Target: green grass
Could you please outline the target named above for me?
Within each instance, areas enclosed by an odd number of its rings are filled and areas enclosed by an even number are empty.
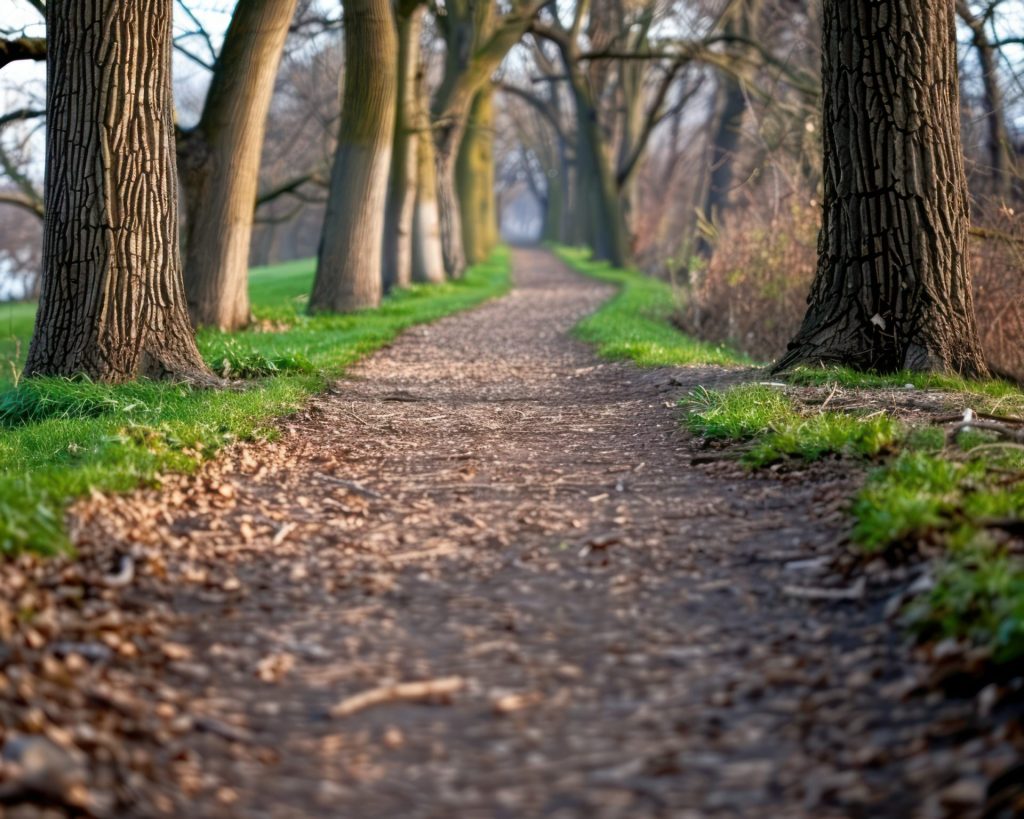
[[[8,386],[14,381],[27,350],[27,345],[32,333],[36,305],[27,303],[2,303],[0,307],[0,390]]]
[[[266,434],[271,420],[294,410],[350,364],[389,341],[411,325],[431,321],[501,294],[508,288],[509,254],[502,248],[488,262],[473,267],[461,282],[416,287],[388,298],[379,309],[340,316],[306,316],[303,311],[313,272],[313,262],[305,261],[252,271],[251,290],[256,316],[286,328],[277,332],[199,333],[199,347],[215,371],[234,377],[255,378],[242,389],[200,390],[185,385],[146,381],[114,386],[96,384],[86,380],[31,379],[0,392],[0,552],[13,553],[26,549],[50,553],[68,547],[62,524],[62,509],[67,500],[93,490],[125,491],[158,477],[161,472],[191,470],[230,441]],[[10,308],[12,336],[21,340],[22,352],[31,329],[31,307],[20,305]],[[17,345],[12,342],[5,348],[12,357]]]
[[[932,590],[912,601],[906,612],[908,622],[922,639],[953,638],[988,647],[995,662],[1012,662],[1024,656],[1024,560],[995,547],[986,538],[978,538],[971,546],[954,552],[940,564]]]
[[[984,400],[973,400],[974,408],[980,411],[1005,411],[1024,410],[1024,395],[1019,388],[1008,382],[999,379],[969,380],[954,376],[906,371],[894,374],[861,373],[847,368],[831,366],[822,368],[799,367],[780,376],[787,382],[799,386],[831,386],[837,383],[840,387],[867,389],[905,389],[909,386],[915,389],[947,392]]]
[[[909,623],[922,639],[954,638],[989,648],[996,662],[1007,662],[1024,656],[1024,556],[996,523],[1020,519],[1024,503],[1024,454],[1015,449],[987,450],[984,457],[970,457],[972,448],[984,442],[968,439],[966,452],[953,461],[946,452],[906,451],[875,472],[854,500],[854,541],[870,553],[912,550],[922,542],[941,549],[941,558],[936,562],[934,587],[911,602],[905,614]]]
[[[924,541],[945,551],[933,590],[914,601],[908,616],[922,637],[956,637],[990,647],[998,660],[1024,657],[1024,558],[994,534],[993,521],[1020,517],[1024,504],[1024,459],[1018,449],[970,450],[992,439],[976,433],[962,434],[952,450],[947,449],[942,428],[905,425],[885,414],[866,415],[837,411],[810,411],[799,407],[780,389],[762,385],[745,385],[722,391],[696,390],[685,403],[689,429],[709,439],[745,442],[744,463],[755,469],[786,460],[814,461],[830,456],[880,464],[853,502],[853,539],[867,554],[886,553],[892,558]],[[749,359],[726,348],[689,338],[670,323],[678,308],[675,292],[665,282],[590,260],[588,250],[556,247],[555,254],[577,271],[617,286],[619,293],[594,314],[580,322],[575,332],[607,358],[630,360],[642,366],[720,364],[752,364]],[[907,372],[882,375],[833,367],[797,369],[781,377],[794,386],[834,386],[862,389],[909,389],[948,392],[978,412],[1024,415],[1024,392],[1001,380],[970,381],[955,377]]]
[[[700,390],[690,395],[687,423],[691,431],[710,439],[753,441],[753,445],[744,455],[744,462],[753,467],[762,467],[790,458],[812,461],[833,455],[864,458],[872,458],[893,447],[902,434],[901,426],[886,414],[863,418],[839,412],[802,413],[780,389],[762,385],[744,385],[723,391]]]
[[[951,445],[940,427],[904,425],[883,414],[867,416],[831,411],[810,411],[798,407],[781,389],[762,385],[744,385],[721,391],[696,390],[687,400],[687,424],[692,431],[711,439],[747,442],[743,460],[754,469],[786,459],[812,461],[828,455],[879,462],[853,501],[852,540],[867,554],[885,554],[891,561],[919,551],[921,545],[941,551],[933,589],[915,599],[906,611],[909,624],[924,639],[951,637],[987,647],[998,662],[1024,657],[1024,557],[998,523],[1020,519],[1024,504],[1024,453],[1019,447],[999,445],[988,432],[962,432]],[[987,398],[1005,408],[1022,406],[1023,395],[1012,386],[999,382],[972,382],[918,375],[916,388],[956,391],[972,406]],[[911,381],[904,373],[890,378],[850,373],[839,374],[833,369],[823,373],[800,371],[794,380],[807,384],[841,383],[861,388],[890,388]]]
[[[676,295],[667,283],[634,271],[611,267],[607,262],[591,261],[588,249],[557,246],[552,249],[558,257],[574,270],[618,287],[618,293],[596,312],[581,321],[575,328],[576,336],[594,345],[602,357],[617,360],[630,360],[640,366],[678,366],[702,364],[732,365],[752,363],[747,357],[726,347],[696,340],[684,334],[672,324],[671,318],[678,308]]]

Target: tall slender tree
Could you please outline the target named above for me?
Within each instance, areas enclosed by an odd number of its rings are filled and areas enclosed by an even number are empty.
[[[281,55],[298,0],[238,0],[213,72],[199,124],[179,140],[179,156],[187,210],[185,244],[185,284],[191,317],[196,324],[233,331],[249,323],[248,260],[265,126]]]
[[[433,101],[432,108],[437,168],[437,184],[442,246],[447,274],[457,278],[463,275],[466,265],[460,209],[457,191],[456,163],[473,101],[478,91],[486,84],[512,47],[522,38],[539,8],[546,4],[546,0],[514,0],[505,14],[497,14],[499,6],[490,0],[455,0],[445,4],[445,13],[437,18],[447,43],[444,75]]]
[[[463,243],[467,264],[474,264],[485,259],[498,241],[493,146],[493,89],[487,84],[477,92],[468,116],[467,126],[456,164],[456,179],[463,236]]]
[[[348,0],[345,7],[344,32],[346,61],[341,122],[310,310],[341,312],[376,306],[380,300],[384,219],[392,146],[397,86],[398,43],[390,0]]]
[[[442,248],[440,218],[437,193],[437,164],[431,132],[430,114],[428,109],[425,66],[421,62],[416,75],[416,91],[413,102],[414,129],[418,135],[416,158],[416,195],[412,231],[412,277],[414,281],[425,283],[441,283],[446,275]]]
[[[956,5],[957,14],[971,32],[972,42],[977,58],[982,88],[986,134],[985,146],[987,161],[988,192],[997,198],[1004,199],[1010,194],[1014,161],[1012,144],[1007,126],[1007,120],[998,67],[998,53],[986,30],[986,21],[983,15],[974,15],[967,0],[957,0]]]
[[[39,307],[26,367],[27,375],[70,375],[82,373],[103,381],[125,381],[141,375],[206,381],[212,379],[197,350],[186,309],[178,246],[177,192],[170,62],[172,0],[51,0],[47,3],[48,65],[44,247],[44,270]]]
[[[969,221],[968,196],[961,149],[954,7],[948,0],[912,0],[875,6],[844,0],[825,0],[823,10],[823,86],[824,216],[819,242],[819,262],[804,323],[778,367],[824,362],[889,372],[903,369],[950,372],[973,376],[987,373],[975,326],[967,246]]]
[[[398,39],[398,73],[396,99],[396,111],[384,235],[383,260],[383,281],[385,290],[407,286],[412,278],[413,226],[417,186],[417,157],[421,136],[429,140],[429,133],[422,134],[415,128],[417,83],[420,59],[420,40],[426,8],[419,0],[401,0],[396,7]]]

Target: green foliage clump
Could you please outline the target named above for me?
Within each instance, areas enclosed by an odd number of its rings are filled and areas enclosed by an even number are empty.
[[[778,427],[792,420],[796,415],[791,402],[780,390],[760,385],[745,385],[722,391],[714,391],[700,388],[689,395],[687,423],[691,431],[713,440],[746,440],[770,433]]]
[[[925,538],[938,539],[953,547],[971,540],[991,521],[1019,516],[1024,507],[1024,457],[1011,449],[984,459],[974,458],[952,460],[942,455],[908,449],[902,452],[891,462],[873,474],[856,498],[853,509],[856,520],[854,539],[870,552]]]
[[[19,388],[0,393],[0,427],[10,427],[52,419],[88,419],[116,413],[126,417],[137,417],[158,412],[160,395],[150,383],[143,381],[114,387],[93,382],[86,378],[36,378],[22,381]],[[182,385],[178,389],[187,391],[189,387]]]
[[[829,386],[837,384],[841,387],[859,389],[903,389],[930,390],[975,397],[976,410],[994,410],[1011,411],[1024,410],[1024,394],[1013,384],[999,379],[969,380],[957,376],[907,371],[891,374],[865,373],[842,367],[831,366],[827,367],[799,367],[785,373],[784,378],[789,383],[800,386]]]
[[[923,639],[943,638],[966,639],[975,644],[990,647],[994,661],[1007,662],[1024,656],[1024,560],[994,547],[987,538],[979,537],[968,547],[953,553],[940,565],[932,590],[912,601],[906,613],[911,625]]]
[[[641,366],[678,366],[700,364],[734,365],[751,363],[748,358],[726,347],[696,340],[678,330],[672,323],[672,316],[678,312],[677,296],[667,283],[634,271],[611,267],[608,263],[591,260],[589,249],[555,246],[554,251],[561,260],[576,271],[617,286],[619,292],[597,311],[581,321],[574,330],[578,337],[595,346],[602,357],[617,360],[629,360]]]
[[[865,418],[838,412],[806,414],[798,410],[790,399],[779,389],[763,385],[745,385],[722,391],[701,390],[692,394],[687,422],[691,431],[711,439],[728,440],[754,440],[754,445],[743,458],[751,467],[762,467],[791,457],[807,461],[818,460],[829,455],[842,455],[865,458],[874,457],[892,447],[902,434],[901,426],[886,414]]]
[[[198,335],[199,348],[212,368],[226,378],[258,379],[223,390],[192,388],[186,385],[143,380],[121,385],[98,384],[85,379],[25,379],[0,384],[0,434],[0,552],[36,551],[47,553],[67,548],[62,521],[64,503],[93,490],[127,491],[168,471],[190,471],[230,441],[250,439],[267,433],[267,422],[293,411],[356,360],[393,339],[401,330],[475,305],[506,291],[509,281],[509,255],[501,248],[491,259],[470,269],[462,281],[415,287],[387,298],[379,309],[341,316],[305,316],[303,296],[311,286],[314,264],[310,259],[252,272],[250,284],[255,315],[288,328],[277,332],[262,332],[259,328],[231,334],[205,331]],[[10,350],[24,349],[32,327],[30,319],[19,326],[26,336]]]
[[[314,373],[318,370],[302,351],[283,351],[270,355],[259,349],[259,339],[257,335],[249,335],[244,341],[235,335],[217,334],[204,338],[203,349],[204,355],[214,373],[225,379],[248,379],[263,378],[287,372],[298,373]]]
[[[970,466],[918,451],[904,451],[890,464],[874,473],[856,498],[853,509],[855,519],[854,538],[867,551],[878,551],[948,526],[961,499],[960,486],[968,477]],[[976,476],[984,470],[976,465],[973,472]]]
[[[751,450],[746,459],[752,466],[765,466],[790,457],[813,461],[831,455],[847,456],[861,458],[873,458],[892,448],[902,433],[900,425],[888,415],[879,415],[867,418],[836,412],[825,412],[804,417],[798,416],[781,425]]]

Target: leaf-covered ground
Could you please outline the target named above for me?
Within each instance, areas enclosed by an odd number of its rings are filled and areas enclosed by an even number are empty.
[[[679,418],[678,399],[692,391],[738,383],[745,373],[710,367],[644,370],[599,358],[571,330],[613,293],[607,285],[573,275],[544,252],[518,251],[514,293],[479,309],[409,331],[281,425],[278,439],[233,446],[194,474],[127,496],[95,496],[72,511],[78,561],[24,557],[0,567],[6,597],[0,620],[6,651],[0,685],[0,794],[14,815],[39,816],[37,805],[108,816],[407,817],[930,817],[1014,814],[985,789],[1019,761],[1022,743],[990,693],[962,689],[955,698],[928,693],[931,670],[884,615],[894,579],[836,578],[830,567],[849,526],[846,507],[863,476],[823,461],[759,475],[733,461],[709,463]]]
[[[14,388],[31,332],[32,305],[0,306],[0,329],[7,315],[7,340],[0,334],[0,555],[25,551],[56,552],[66,547],[60,512],[69,500],[96,491],[127,491],[170,471],[192,471],[230,442],[273,434],[271,421],[296,410],[353,362],[389,342],[404,329],[471,307],[506,291],[508,280],[508,253],[500,247],[489,261],[471,267],[462,280],[438,285],[418,285],[388,296],[379,308],[346,315],[305,315],[305,303],[315,266],[311,259],[253,271],[251,289],[256,325],[239,333],[201,332],[198,339],[200,350],[215,373],[236,382],[237,389],[211,390],[164,382],[142,381],[118,385],[57,378],[23,380]]]

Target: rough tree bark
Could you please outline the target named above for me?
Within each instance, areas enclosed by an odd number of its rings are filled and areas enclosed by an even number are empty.
[[[975,327],[967,247],[969,221],[968,196],[960,143],[959,104],[953,4],[942,0],[908,0],[899,4],[866,5],[845,0],[825,0],[823,12],[823,85],[824,217],[819,242],[819,263],[804,322],[778,369],[801,363],[835,363],[889,373],[903,369],[982,375],[987,372]]]
[[[297,0],[239,0],[230,22],[198,125],[179,142],[179,157],[187,211],[185,237],[185,285],[191,317],[197,325],[233,330],[249,324],[248,261],[264,132],[279,63]]]
[[[178,247],[176,168],[170,63],[172,0],[51,0],[47,5],[48,59],[44,263],[41,297],[26,367],[26,375],[70,375],[82,373],[100,381],[125,381],[141,375],[207,381],[213,380],[197,350],[185,305]]]
[[[486,85],[477,94],[470,109],[466,131],[460,147],[456,168],[456,180],[466,260],[468,264],[474,264],[486,258],[497,242],[497,219],[494,192],[495,182],[493,148],[493,90]]]
[[[436,130],[440,135],[435,146],[437,198],[441,243],[445,269],[451,277],[457,279],[463,276],[467,263],[462,237],[461,210],[459,205],[455,175],[457,152],[464,132],[465,124],[461,122],[442,126]]]
[[[415,129],[417,81],[420,55],[420,38],[426,8],[417,0],[406,0],[397,7],[398,55],[398,70],[396,112],[384,234],[383,259],[383,283],[385,291],[408,286],[412,279],[413,224],[417,189],[416,165],[420,133]]]
[[[345,8],[345,46],[346,62],[342,114],[315,280],[309,311],[345,312],[379,305],[382,288],[382,246],[395,113],[398,46],[390,0],[349,0]]]

